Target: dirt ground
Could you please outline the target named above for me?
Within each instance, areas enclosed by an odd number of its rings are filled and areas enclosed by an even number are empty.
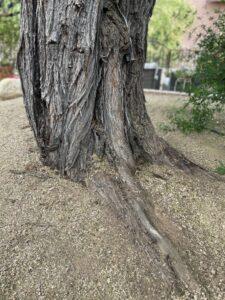
[[[151,299],[191,299],[188,294],[180,295],[163,274],[164,266],[153,247],[148,253],[134,238],[122,221],[115,216],[108,204],[95,197],[83,186],[66,180],[40,164],[32,133],[25,116],[22,99],[0,102],[0,278],[0,299],[122,299]],[[206,290],[208,299],[225,299],[225,183],[206,178],[186,175],[176,169],[146,165],[142,167],[137,175],[143,185],[151,194],[158,217],[162,219],[163,228],[179,250],[182,256]],[[159,134],[163,135],[172,145],[181,150],[190,158],[208,168],[215,168],[219,160],[224,160],[225,146],[224,138],[209,134],[185,136],[178,132],[163,132],[159,129]],[[160,103],[152,101],[150,113],[158,131],[160,122],[165,122],[170,103]]]
[[[173,129],[173,126],[170,125],[169,116],[176,108],[181,106],[185,101],[183,97],[182,100],[170,97],[167,101],[164,96],[163,100],[159,103],[159,96],[155,97],[147,96],[147,107],[158,134],[168,141],[172,146],[181,151],[188,157],[193,161],[209,169],[213,170],[219,166],[219,162],[223,162],[225,165],[225,137],[208,131],[206,131],[200,134],[196,133],[192,133],[188,135],[186,135],[179,131],[167,131],[168,127]],[[224,113],[217,116],[215,123],[215,129],[217,129],[221,132],[225,133],[225,122]]]

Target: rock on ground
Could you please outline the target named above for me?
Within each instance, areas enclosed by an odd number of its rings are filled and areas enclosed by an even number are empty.
[[[0,100],[5,100],[14,99],[22,96],[22,91],[20,79],[11,78],[7,78],[0,81]]]

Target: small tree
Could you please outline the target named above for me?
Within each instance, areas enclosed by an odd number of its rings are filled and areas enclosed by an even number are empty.
[[[148,36],[148,44],[147,59],[150,60],[159,61],[163,58],[167,59],[171,55],[171,51],[179,50],[181,41],[183,34],[192,23],[193,22],[195,13],[191,6],[184,0],[157,0],[155,7],[154,14],[149,25]]]

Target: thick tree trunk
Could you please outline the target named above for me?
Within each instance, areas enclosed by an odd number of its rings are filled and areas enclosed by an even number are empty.
[[[142,72],[145,58],[147,27],[154,5],[155,0],[130,0],[124,1],[110,0],[75,0],[62,1],[58,0],[42,1],[22,1],[21,42],[18,57],[18,64],[23,85],[25,105],[44,163],[56,168],[66,175],[73,179],[81,178],[87,169],[94,152],[98,155],[104,156],[115,163],[133,168],[138,160],[148,160],[154,162],[161,162],[166,161],[165,145],[156,135],[145,108],[145,101],[142,86]]]
[[[40,150],[43,162],[51,167],[59,169],[61,173],[74,180],[82,179],[93,161],[94,154],[105,158],[117,168],[120,179],[115,183],[103,175],[96,175],[92,182],[102,197],[109,199],[120,213],[126,211],[130,224],[138,230],[143,229],[159,246],[176,277],[192,289],[198,289],[198,286],[171,243],[157,229],[157,224],[154,212],[140,186],[132,176],[132,172],[139,161],[146,161],[173,164],[188,170],[196,166],[178,153],[157,136],[146,111],[142,83],[142,73],[145,60],[147,27],[154,6],[155,0],[50,0],[22,0],[21,41],[18,57],[18,64],[22,82],[26,110]]]

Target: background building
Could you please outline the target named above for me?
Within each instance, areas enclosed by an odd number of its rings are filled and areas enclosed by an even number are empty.
[[[182,43],[181,48],[185,49],[189,49],[191,50],[195,48],[196,44],[196,40],[199,33],[201,33],[202,29],[202,25],[210,26],[212,23],[212,17],[215,16],[215,11],[218,10],[225,10],[225,2],[222,0],[186,0],[194,9],[196,11],[196,15],[195,20],[193,24],[189,30],[185,33]]]

